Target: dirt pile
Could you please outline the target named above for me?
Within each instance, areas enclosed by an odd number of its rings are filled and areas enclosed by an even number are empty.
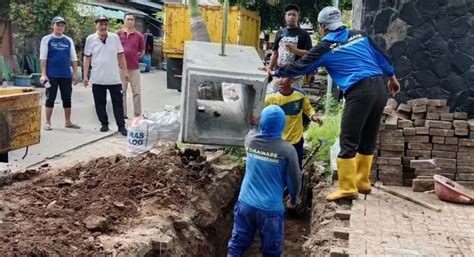
[[[192,151],[182,154],[177,150],[170,148],[155,154],[148,154],[129,159],[119,155],[107,158],[100,158],[86,163],[78,164],[54,176],[39,178],[25,186],[8,188],[0,192],[0,256],[94,256],[104,252],[103,245],[97,241],[97,237],[105,234],[110,235],[123,233],[123,228],[133,220],[143,214],[143,201],[151,202],[156,208],[179,210],[195,203],[216,177],[215,169],[197,152]],[[226,204],[212,204],[219,208]],[[206,220],[205,215],[200,215],[202,219]],[[214,193],[218,193],[220,189],[216,188]],[[208,208],[211,213],[213,208]]]

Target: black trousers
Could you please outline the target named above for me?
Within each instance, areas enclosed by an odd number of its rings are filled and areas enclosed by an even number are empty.
[[[53,108],[54,107],[54,103],[57,96],[57,92],[59,88],[61,96],[63,107],[64,108],[71,108],[72,83],[72,79],[68,78],[51,78],[50,76],[49,81],[49,82],[51,86],[52,87],[46,88],[46,101],[45,106],[49,108]]]
[[[122,84],[111,85],[107,85],[93,84],[92,88],[95,105],[96,112],[99,119],[102,125],[109,125],[108,116],[106,111],[107,97],[107,90],[109,90],[111,97],[114,115],[118,128],[126,127],[125,126],[123,106]]]
[[[374,154],[375,147],[380,123],[384,108],[388,99],[388,93],[386,84],[382,76],[367,78],[359,82],[350,89],[344,95],[346,101],[342,117],[341,125],[340,144],[341,149],[338,158],[354,158],[357,152],[364,155],[370,155]]]

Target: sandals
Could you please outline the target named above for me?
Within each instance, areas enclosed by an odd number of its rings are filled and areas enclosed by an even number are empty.
[[[68,125],[65,125],[65,128],[78,129],[82,128],[78,125],[70,123],[72,124]]]
[[[51,124],[46,123],[44,126],[44,130],[51,131],[52,130],[51,125]]]

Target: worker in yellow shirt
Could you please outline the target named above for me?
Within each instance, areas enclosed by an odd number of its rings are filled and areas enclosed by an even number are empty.
[[[282,136],[283,139],[294,146],[297,152],[300,167],[301,167],[304,153],[303,145],[304,143],[303,134],[304,130],[303,123],[303,113],[314,122],[318,123],[321,127],[322,122],[311,105],[310,102],[305,93],[302,89],[291,87],[292,79],[290,78],[282,78],[277,81],[278,90],[273,93],[266,96],[265,102],[265,106],[272,105],[279,105],[283,110],[286,117],[286,124]]]

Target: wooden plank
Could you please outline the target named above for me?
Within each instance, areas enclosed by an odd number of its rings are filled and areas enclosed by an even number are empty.
[[[409,201],[424,207],[437,212],[441,212],[443,210],[428,203],[414,198],[395,191],[386,187],[385,186],[376,184],[376,185],[373,186],[378,189],[398,197],[405,200]]]

